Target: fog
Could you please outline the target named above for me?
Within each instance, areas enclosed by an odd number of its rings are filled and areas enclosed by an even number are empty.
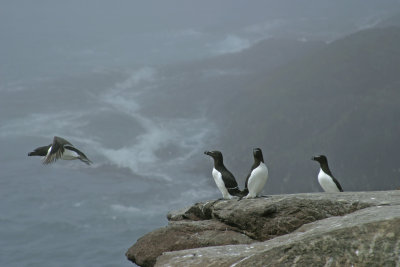
[[[312,0],[290,1],[275,0],[165,1],[49,1],[22,1],[1,0],[0,9],[0,168],[0,266],[132,266],[124,257],[125,251],[142,235],[167,223],[165,215],[170,210],[221,197],[211,175],[212,161],[202,153],[206,150],[221,150],[227,167],[233,172],[241,189],[252,163],[252,148],[261,147],[271,175],[262,193],[273,194],[322,191],[317,181],[318,165],[309,159],[316,154],[326,154],[333,172],[345,191],[388,190],[399,186],[400,167],[397,154],[400,111],[398,70],[400,66],[400,2],[388,0]],[[87,166],[77,161],[60,161],[48,166],[42,165],[40,158],[26,156],[37,147],[50,144],[55,135],[65,138],[85,153],[94,164]]]
[[[39,75],[78,73],[102,67],[138,66],[152,64],[164,64],[204,57],[221,52],[234,52],[247,47],[255,41],[281,34],[295,34],[296,26],[307,35],[312,31],[326,38],[335,38],[346,30],[351,31],[357,25],[373,23],[382,17],[387,16],[398,6],[398,1],[309,1],[253,1],[249,3],[245,1],[148,1],[144,2],[132,1],[84,1],[11,1],[3,0],[1,4],[0,17],[0,30],[2,38],[0,54],[2,59],[1,70],[4,79],[15,79]],[[317,26],[325,27],[319,30]]]

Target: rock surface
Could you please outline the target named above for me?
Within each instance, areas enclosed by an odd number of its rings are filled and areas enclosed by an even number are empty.
[[[170,223],[167,227],[156,230],[139,239],[136,244],[131,247],[127,253],[127,258],[141,266],[154,266],[157,257],[166,251],[174,251],[192,248],[233,244],[248,244],[254,242],[253,240],[245,235],[235,231],[233,228],[215,220],[206,220],[204,221],[200,221],[194,224],[190,222],[184,221]]]
[[[212,201],[196,204],[191,207],[168,213],[169,222],[169,226],[154,231],[141,238],[127,252],[128,259],[141,266],[214,266],[338,266],[400,266],[400,191],[383,191],[381,192],[350,192],[333,194],[323,193],[283,195],[275,195],[270,197],[247,200]]]

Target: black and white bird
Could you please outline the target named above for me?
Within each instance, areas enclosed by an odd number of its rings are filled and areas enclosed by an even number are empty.
[[[255,198],[260,194],[263,189],[268,178],[268,169],[264,162],[262,151],[260,148],[256,148],[253,150],[254,162],[248,175],[245,184],[245,188],[242,193],[245,197],[243,198]]]
[[[329,168],[327,158],[325,155],[321,155],[313,157],[311,159],[320,163],[320,170],[318,176],[318,182],[325,192],[343,192],[343,190],[337,179],[333,176]]]
[[[68,141],[58,136],[54,136],[53,143],[49,145],[36,148],[36,149],[28,154],[28,156],[44,156],[43,164],[49,164],[54,162],[59,159],[68,160],[73,160],[78,159],[85,163],[89,165],[92,163],[86,156],[85,154],[76,148]]]
[[[206,151],[203,153],[212,157],[214,161],[214,166],[212,171],[212,175],[216,184],[218,188],[221,192],[223,196],[223,199],[231,199],[235,196],[240,196],[241,192],[238,187],[236,180],[232,173],[224,166],[222,153],[219,151]]]

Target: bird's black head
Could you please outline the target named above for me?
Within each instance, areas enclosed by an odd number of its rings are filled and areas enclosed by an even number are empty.
[[[320,163],[320,164],[327,163],[327,157],[324,155],[318,155],[320,156],[315,156],[311,158],[311,159]]]
[[[260,160],[258,161],[264,162],[262,151],[260,148],[254,148],[253,151],[254,159],[256,160]]]
[[[221,152],[219,151],[205,151],[204,154],[211,156],[214,160],[214,164],[218,165],[223,164],[223,157]]]
[[[214,158],[215,159],[222,159],[223,157],[221,152],[219,151],[205,151],[204,154],[208,155]]]

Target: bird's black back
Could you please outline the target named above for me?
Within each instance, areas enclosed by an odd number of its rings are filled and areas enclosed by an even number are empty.
[[[238,185],[234,176],[223,164],[219,164],[216,166],[214,166],[215,169],[221,173],[222,179],[229,193],[230,194],[234,196],[240,193],[241,192],[238,187]]]
[[[221,177],[224,183],[225,187],[231,196],[238,196],[241,192],[238,187],[238,185],[235,178],[231,172],[224,166],[222,153],[219,151],[206,151],[203,153],[212,157],[214,162],[214,169],[221,173]]]
[[[336,178],[331,175],[329,175],[333,178],[332,179],[338,188],[340,192],[343,192],[343,190],[340,184]]]
[[[330,170],[329,165],[328,167],[328,162],[326,161],[327,162],[323,161],[325,162],[320,162],[320,166],[323,171],[331,177],[333,181],[336,185],[340,191],[341,192],[343,192],[343,190],[340,184],[336,178],[335,178]]]

